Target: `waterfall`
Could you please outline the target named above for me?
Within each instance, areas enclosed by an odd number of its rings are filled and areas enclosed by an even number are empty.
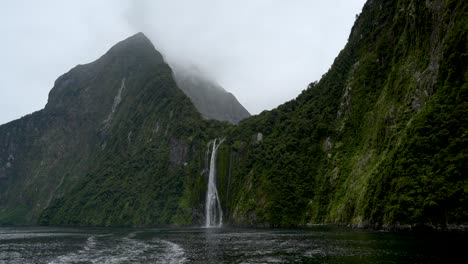
[[[223,215],[216,185],[216,161],[217,151],[219,146],[224,140],[223,138],[217,145],[217,138],[212,143],[212,151],[209,170],[209,178],[208,182],[206,199],[205,212],[206,220],[205,227],[221,227],[222,225]],[[208,144],[208,148],[211,146]]]

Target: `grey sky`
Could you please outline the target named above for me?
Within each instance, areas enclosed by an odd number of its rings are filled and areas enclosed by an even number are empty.
[[[98,58],[116,43],[140,31],[144,32],[165,56],[171,65],[194,64],[238,98],[241,103],[253,114],[272,108],[295,97],[311,82],[319,79],[328,69],[339,51],[344,47],[356,15],[360,12],[366,0],[330,0],[326,1],[308,0],[238,0],[234,1],[218,0],[82,0],[78,1],[48,0],[37,1],[27,0],[16,0],[3,2],[0,11],[0,31],[2,35],[0,43],[0,125],[7,122],[43,108],[55,79],[76,65],[90,62]]]

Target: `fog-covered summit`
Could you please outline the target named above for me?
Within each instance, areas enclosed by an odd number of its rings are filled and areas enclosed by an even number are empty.
[[[205,119],[212,119],[226,121],[236,124],[242,120],[250,116],[250,114],[239,102],[234,95],[228,92],[221,86],[214,81],[209,79],[200,69],[193,65],[189,66],[175,66],[174,76],[178,85],[191,100],[195,106]]]

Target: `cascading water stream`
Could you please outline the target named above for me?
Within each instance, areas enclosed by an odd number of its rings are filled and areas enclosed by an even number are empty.
[[[217,138],[212,142],[213,148],[212,146],[212,151],[209,170],[209,176],[207,192],[206,199],[205,212],[206,220],[205,227],[221,227],[222,225],[223,215],[220,201],[216,185],[216,158],[219,145],[225,140],[223,138],[217,145]],[[208,148],[211,146],[208,144]]]

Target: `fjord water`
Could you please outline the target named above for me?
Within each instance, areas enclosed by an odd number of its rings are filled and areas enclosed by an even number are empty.
[[[65,263],[451,263],[458,257],[465,257],[468,239],[466,234],[452,233],[398,233],[356,230],[333,227],[316,227],[309,229],[264,229],[196,228],[175,229],[171,228],[155,229],[95,229],[29,227],[19,228],[0,228],[0,263],[48,263],[52,264]]]

